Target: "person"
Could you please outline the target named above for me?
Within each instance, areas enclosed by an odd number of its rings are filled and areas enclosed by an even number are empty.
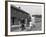
[[[22,30],[22,32],[25,28],[24,24],[21,25]]]
[[[21,26],[22,32],[25,28],[24,24],[25,22],[25,20],[23,18],[21,21]]]

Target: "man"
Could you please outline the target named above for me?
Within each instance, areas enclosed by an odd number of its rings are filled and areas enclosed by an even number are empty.
[[[24,23],[25,25],[25,19],[22,18],[21,20],[21,24],[22,32],[25,28]]]

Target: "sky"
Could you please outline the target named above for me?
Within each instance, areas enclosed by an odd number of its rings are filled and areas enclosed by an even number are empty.
[[[25,11],[31,15],[36,15],[34,14],[38,15],[42,14],[42,9],[41,5],[24,5],[16,4],[13,6],[20,7],[20,9],[21,9]]]

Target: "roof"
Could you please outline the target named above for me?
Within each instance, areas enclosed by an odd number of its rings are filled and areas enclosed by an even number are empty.
[[[12,9],[11,9],[11,16],[17,19],[20,19],[23,18],[23,19],[28,18],[29,21],[31,19],[31,16],[29,15],[29,13],[26,12],[25,11],[18,8],[17,7],[11,6]],[[17,11],[17,12],[16,12]],[[29,18],[28,17],[29,17]]]
[[[43,16],[41,15],[32,15],[32,17],[41,18]]]
[[[13,8],[15,11],[15,9],[19,11],[28,15],[30,14],[25,11],[16,7],[12,6],[10,7]]]

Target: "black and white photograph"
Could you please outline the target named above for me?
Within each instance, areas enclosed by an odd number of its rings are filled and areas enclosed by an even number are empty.
[[[34,3],[30,2],[32,3],[24,2],[26,3],[22,2],[8,2],[8,7],[7,5],[8,9],[8,35],[13,35],[26,34],[31,34],[40,33],[44,33],[44,3],[39,4],[41,3]]]
[[[11,30],[12,32],[16,32],[17,30],[17,32],[22,31],[40,31],[41,29],[42,21],[42,17],[41,6],[37,6],[33,5],[35,6],[30,5],[32,6],[28,5],[29,6],[25,5],[15,5],[17,6],[11,5]]]

